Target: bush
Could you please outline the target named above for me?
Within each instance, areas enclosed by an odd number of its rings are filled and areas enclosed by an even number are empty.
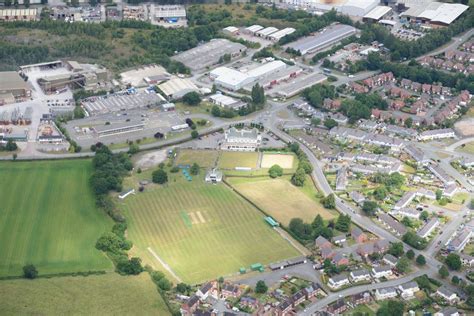
[[[160,279],[157,284],[160,289],[164,291],[169,291],[171,289],[172,285],[172,283],[165,277],[164,277]]]
[[[34,279],[38,276],[38,272],[35,266],[31,264],[30,264],[23,266],[23,274],[25,278],[30,279]]]
[[[117,272],[124,275],[137,275],[144,271],[144,270],[141,264],[141,259],[136,257],[134,257],[129,260],[125,258],[122,258],[124,259],[118,261],[117,266]]]
[[[263,280],[259,280],[256,285],[255,291],[256,293],[263,294],[267,292],[268,288],[264,281]]]
[[[195,139],[199,137],[199,133],[195,130],[192,130],[191,135],[192,138]]]
[[[152,176],[152,181],[153,183],[162,184],[166,183],[168,181],[168,177],[166,172],[162,169],[158,169],[158,170],[153,171]]]
[[[198,105],[201,101],[201,99],[200,95],[196,92],[192,91],[194,92],[190,92],[184,95],[182,99],[183,101],[184,102],[189,105],[194,106]]]
[[[170,171],[171,173],[175,173],[179,172],[179,167],[175,166],[171,168]]]
[[[197,163],[193,163],[193,164],[190,169],[190,174],[193,175],[198,175],[200,170],[200,168],[198,164]]]
[[[270,168],[268,172],[270,177],[273,178],[281,177],[283,174],[283,167],[282,169],[279,165],[275,164]]]

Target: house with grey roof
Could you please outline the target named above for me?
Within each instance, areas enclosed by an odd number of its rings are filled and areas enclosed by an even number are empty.
[[[363,268],[361,269],[355,270],[350,272],[350,278],[352,282],[370,281],[372,279],[368,270]]]
[[[375,294],[376,299],[377,301],[382,300],[393,298],[397,296],[397,290],[393,287],[385,287],[387,288],[376,289]]]

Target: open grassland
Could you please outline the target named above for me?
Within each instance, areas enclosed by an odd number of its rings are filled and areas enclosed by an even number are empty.
[[[286,169],[291,169],[295,167],[295,164],[296,160],[294,155],[292,154],[280,154],[264,153],[262,159],[260,168],[269,168],[276,164],[280,166],[281,168]]]
[[[155,266],[160,266],[159,259],[151,257],[149,248],[185,282],[198,283],[213,278],[236,273],[240,267],[248,267],[254,263],[266,264],[288,258],[298,256],[298,252],[286,241],[266,224],[261,213],[223,184],[215,185],[206,184],[199,175],[190,182],[185,181],[181,174],[174,174],[166,186],[150,188],[147,192],[141,193],[126,199],[122,205],[129,222],[129,237],[135,244],[134,251]]]
[[[196,162],[200,167],[209,168],[214,166],[219,155],[218,151],[214,150],[200,150],[184,149],[180,149],[178,153],[175,161],[175,165],[191,165]]]
[[[456,148],[456,152],[457,151],[465,153],[474,154],[474,142],[469,142],[464,145],[462,145]]]
[[[95,242],[102,233],[110,230],[112,222],[106,215],[95,207],[94,197],[88,185],[92,168],[90,160],[76,160],[72,161],[20,162],[0,162],[0,219],[0,276],[21,275],[23,265],[29,263],[34,264],[38,269],[40,274],[62,273],[95,270],[109,270],[113,268],[112,263],[99,251],[95,249]]]
[[[224,169],[233,169],[237,167],[250,168],[254,169],[258,167],[259,152],[242,152],[222,151],[219,157],[218,167]]]
[[[0,315],[133,315],[137,314],[144,315],[169,315],[167,308],[155,285],[146,272],[138,276],[122,276],[110,273],[105,275],[82,277],[66,277],[44,278],[33,280],[8,280],[0,281],[0,295],[1,299],[0,310]]]
[[[330,219],[334,218],[334,214],[322,206],[318,201],[316,197],[317,192],[309,178],[305,183],[305,187],[299,188],[291,184],[288,178],[272,179],[266,178],[232,178],[226,179],[234,188],[278,221],[287,226],[292,218],[300,218],[307,222],[312,222],[316,215],[319,214],[325,219]]]

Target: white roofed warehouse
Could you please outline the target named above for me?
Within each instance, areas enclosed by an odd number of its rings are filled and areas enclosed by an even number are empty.
[[[377,6],[363,17],[363,21],[366,22],[377,22],[381,20],[386,19],[392,12],[392,8],[387,6]]]
[[[173,78],[157,86],[162,93],[169,99],[178,99],[182,97],[186,94],[190,92],[199,92],[199,89],[191,80],[187,79]]]
[[[434,27],[440,27],[447,26],[454,22],[457,19],[465,12],[470,8],[468,6],[462,4],[454,3],[450,3],[432,2],[427,5],[417,5],[409,6],[411,7],[400,15],[405,18],[410,22],[415,23],[428,24]]]

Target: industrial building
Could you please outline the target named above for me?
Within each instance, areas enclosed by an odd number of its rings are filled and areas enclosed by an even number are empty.
[[[182,97],[186,94],[190,92],[199,92],[199,88],[189,79],[186,79],[175,77],[157,86],[162,93],[163,93],[166,98],[171,99],[178,99]]]
[[[281,97],[288,98],[300,93],[305,89],[317,84],[324,82],[328,78],[324,75],[319,73],[313,73],[311,74],[298,76],[285,84],[279,86],[277,90],[276,89],[276,94]]]
[[[223,33],[230,35],[238,35],[239,31],[239,29],[237,27],[233,26],[227,26],[229,27],[225,27],[222,31],[223,31]]]
[[[233,58],[240,56],[247,48],[241,44],[232,42],[226,39],[214,39],[206,43],[176,55],[172,57],[173,60],[181,62],[194,71],[207,68],[218,63],[220,58],[228,53]]]
[[[357,33],[357,29],[351,26],[342,24],[336,24],[326,28],[326,29],[315,35],[302,38],[285,46],[301,52],[302,55],[313,53],[317,51],[328,47],[340,41]]]
[[[256,32],[256,36],[262,37],[265,38],[270,37],[268,36],[278,31],[278,29],[274,27],[268,27]]]
[[[252,85],[256,82],[264,79],[265,77],[272,76],[273,78],[277,77],[280,72],[284,71],[287,67],[284,62],[278,60],[265,63],[245,72],[225,67],[220,67],[210,72],[210,77],[214,82],[217,85],[230,90],[235,91],[239,90],[247,86],[247,87]]]
[[[370,12],[363,16],[363,21],[366,22],[377,22],[381,20],[386,19],[392,12],[392,8],[387,6],[378,6],[371,10]]]
[[[277,42],[282,38],[295,32],[295,29],[290,27],[281,30],[274,33],[269,36],[270,40]]]
[[[30,97],[31,97],[31,90],[27,83],[23,79],[17,72],[13,71],[6,72],[0,72],[0,105],[8,104],[23,101]]]
[[[106,125],[97,126],[93,128],[94,132],[96,133],[98,137],[103,137],[120,134],[143,130],[145,126],[146,125],[142,122],[126,122],[122,123],[117,123]]]
[[[455,3],[450,3],[432,2],[428,4],[418,5],[412,5],[408,3],[404,5],[411,5],[408,10],[402,13],[400,16],[407,19],[410,23],[425,24],[429,25],[433,27],[440,27],[447,26],[454,22],[458,18],[466,11],[469,9],[469,6],[461,4]]]
[[[245,106],[247,104],[239,99],[235,99],[231,97],[219,93],[211,96],[209,98],[212,103],[222,107],[225,108],[233,109],[237,110]]]
[[[379,5],[380,1],[376,0],[340,0],[336,1],[316,0],[284,0],[285,3],[300,7],[306,7],[323,11],[328,11],[335,10],[343,14],[356,17],[362,17],[365,15],[378,5]]]
[[[264,28],[263,26],[259,25],[253,25],[249,27],[248,27],[243,31],[246,33],[252,35],[256,35],[256,33]]]
[[[0,11],[0,21],[34,21],[38,20],[38,13],[37,9],[3,9],[1,10]]]
[[[185,7],[182,5],[152,5],[151,11],[153,12],[151,17],[153,17],[152,22],[154,22],[161,25],[162,24],[169,26],[184,26],[187,24]]]
[[[151,65],[144,66],[120,73],[121,81],[124,85],[129,85],[133,87],[144,87],[148,85],[156,84],[169,79],[170,75],[163,67],[155,64]]]

